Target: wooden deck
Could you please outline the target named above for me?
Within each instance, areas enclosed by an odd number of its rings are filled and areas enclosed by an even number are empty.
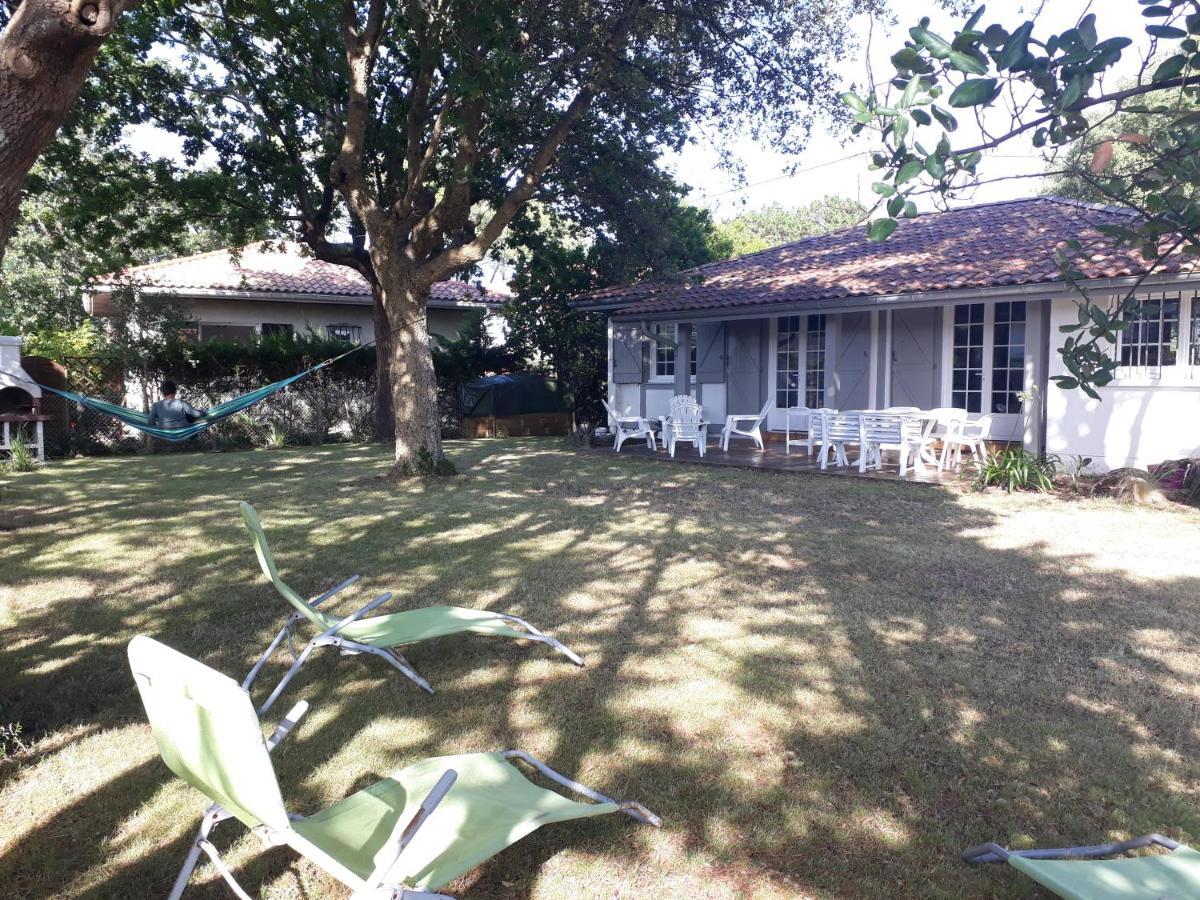
[[[807,472],[826,475],[923,484],[948,484],[960,481],[959,472],[948,470],[940,474],[933,468],[926,465],[914,472],[910,470],[904,479],[899,478],[893,454],[886,454],[883,471],[868,469],[866,473],[858,472],[856,452],[850,449],[851,465],[847,467],[830,466],[823,471],[814,458],[803,450],[794,448],[790,454],[785,452],[783,440],[767,440],[765,450],[761,451],[748,440],[732,441],[728,452],[721,450],[716,440],[711,439],[702,459],[692,445],[680,445],[673,460],[662,447],[656,452],[649,449],[643,440],[626,440],[620,452],[620,456],[653,459],[667,463],[743,468],[785,472]],[[612,444],[591,447],[591,452],[613,454]]]

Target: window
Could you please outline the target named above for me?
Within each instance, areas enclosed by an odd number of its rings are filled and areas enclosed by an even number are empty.
[[[329,338],[341,340],[354,343],[359,343],[361,339],[362,330],[361,326],[345,323],[334,323],[326,326],[326,333]]]
[[[293,325],[286,323],[263,323],[261,326],[261,335],[264,337],[285,337],[289,338],[293,336],[294,332]]]
[[[663,380],[673,379],[675,375],[675,355],[676,325],[659,323],[653,326],[655,342],[654,359],[654,378]]]
[[[217,340],[247,342],[253,341],[257,336],[257,329],[252,325],[242,325],[207,323],[200,323],[199,328],[199,336],[201,341]]]
[[[1176,365],[1178,349],[1181,299],[1179,295],[1154,294],[1142,299],[1139,308],[1125,316],[1125,321],[1130,323],[1129,328],[1119,334],[1120,365],[1124,367],[1141,368],[1154,368]],[[1193,339],[1193,358],[1195,358],[1195,340]],[[1196,313],[1193,308],[1193,322]]]
[[[984,327],[985,304],[958,304],[954,310],[952,373],[952,406],[974,413],[982,413],[983,385]]]
[[[1013,414],[1022,412],[1022,401],[1020,395],[1024,390],[1025,368],[1025,337],[1026,305],[1024,301],[996,303],[994,310],[993,349],[991,395],[991,412],[998,414]]]
[[[776,408],[781,409],[793,408],[800,405],[799,395],[801,348],[801,316],[789,316],[778,319],[776,370]]]
[[[1200,366],[1200,295],[1191,297],[1190,335],[1190,362],[1192,366]]]
[[[825,397],[826,315],[822,314],[807,316],[807,335],[805,361],[805,406],[816,409],[824,407]]]

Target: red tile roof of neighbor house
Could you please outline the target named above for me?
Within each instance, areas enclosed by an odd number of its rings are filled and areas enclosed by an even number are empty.
[[[865,225],[836,231],[683,272],[676,280],[594,290],[575,299],[582,309],[596,304],[630,315],[747,307],[758,305],[1052,283],[1062,281],[1054,250],[1074,238],[1087,248],[1076,265],[1089,279],[1142,275],[1148,267],[1136,247],[1117,248],[1095,228],[1099,224],[1130,224],[1132,212],[1055,197],[1036,197],[924,214],[903,222],[887,242],[869,242]],[[1190,272],[1191,262],[1176,254],[1158,270],[1165,273]]]
[[[334,297],[371,297],[370,287],[362,275],[348,267],[322,261],[303,253],[301,244],[290,242],[269,242],[250,245],[235,252],[225,249],[128,268],[99,280],[104,284],[129,280],[145,287],[188,291],[323,295]],[[436,283],[431,290],[431,301],[438,302],[503,304],[508,295],[456,280]]]

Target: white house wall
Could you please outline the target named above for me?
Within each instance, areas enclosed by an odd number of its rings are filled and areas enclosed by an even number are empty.
[[[364,343],[375,338],[372,305],[358,304],[203,298],[182,299],[194,318],[201,324],[217,324],[261,327],[263,323],[290,324],[298,335],[310,327],[319,334],[324,334],[327,325],[344,323],[360,327]],[[428,309],[428,327],[431,334],[452,339],[465,322],[470,309],[432,308]],[[489,322],[489,333],[494,331],[493,340],[502,333],[499,324],[491,328]]]
[[[1129,466],[1144,467],[1169,459],[1200,456],[1200,368],[1183,365],[1183,345],[1181,341],[1180,365],[1151,372],[1130,373],[1121,369],[1115,382],[1099,390],[1102,400],[1093,400],[1078,390],[1066,391],[1051,384],[1046,391],[1047,415],[1047,451],[1066,457],[1090,457],[1096,470]],[[1051,336],[1059,335],[1058,326],[1077,323],[1076,305],[1066,297],[1052,302]],[[1050,376],[1067,374],[1061,359],[1056,352],[1049,360]]]

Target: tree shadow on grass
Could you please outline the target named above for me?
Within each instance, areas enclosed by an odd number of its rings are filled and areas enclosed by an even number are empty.
[[[956,862],[961,848],[982,841],[1092,842],[1119,833],[1159,830],[1187,840],[1200,826],[1190,805],[1197,783],[1196,620],[1198,578],[1139,579],[1034,542],[1002,547],[987,534],[1003,524],[1001,513],[942,489],[686,467],[554,452],[542,441],[481,443],[466,449],[463,478],[395,486],[362,478],[388,461],[355,447],[240,461],[231,453],[198,469],[168,457],[143,463],[179,489],[165,511],[153,477],[134,484],[113,464],[88,486],[82,470],[17,505],[16,547],[0,552],[17,586],[69,583],[70,589],[21,608],[0,673],[15,689],[6,713],[48,734],[70,727],[101,729],[141,720],[123,645],[142,630],[239,678],[281,624],[287,608],[261,579],[235,508],[239,498],[258,504],[286,579],[311,595],[358,571],[365,583],[336,609],[347,612],[385,588],[396,593],[393,608],[449,602],[522,614],[584,654],[590,666],[579,672],[543,645],[470,635],[418,644],[405,653],[439,691],[427,698],[379,660],[317,655],[271,713],[307,697],[315,710],[275,760],[290,808],[310,813],[352,790],[366,771],[389,772],[425,755],[520,747],[607,793],[644,802],[668,822],[661,835],[616,816],[541,830],[453,885],[475,897],[518,897],[562,890],[734,896],[762,888],[781,895],[1015,897],[1027,888],[1004,870],[978,871]],[[96,876],[90,896],[126,896],[168,887],[187,840]],[[245,884],[331,885],[284,851],[255,855],[250,840],[229,836]],[[0,859],[0,877],[39,892],[71,881],[40,875],[25,842],[52,853],[52,827],[35,829]],[[171,778],[159,767],[157,776],[113,779],[93,794],[114,801],[113,828],[155,797]],[[71,839],[90,841],[104,802],[90,802]],[[124,567],[78,538],[91,530],[133,561]],[[260,700],[290,661],[280,652],[255,687]],[[572,865],[596,856],[599,878],[584,883]],[[94,852],[69,862],[74,875],[98,867]],[[148,541],[172,550],[148,556]],[[196,896],[224,891],[207,883]]]

